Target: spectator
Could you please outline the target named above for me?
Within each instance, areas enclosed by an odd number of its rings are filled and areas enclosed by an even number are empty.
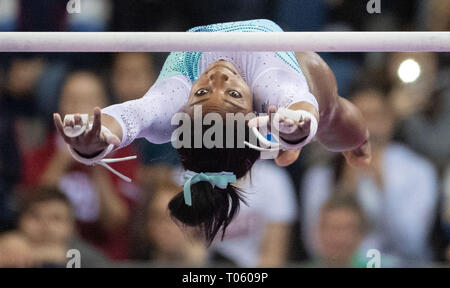
[[[373,89],[356,91],[353,98],[353,102],[362,112],[366,119],[371,134],[372,156],[372,163],[368,171],[357,171],[346,165],[342,160],[337,162],[335,169],[328,167],[313,167],[305,175],[302,188],[304,209],[303,226],[306,245],[311,255],[315,255],[317,251],[314,242],[312,230],[317,224],[320,207],[330,196],[336,188],[354,192],[360,204],[363,208],[373,226],[372,232],[367,236],[363,245],[369,249],[376,248],[385,253],[410,261],[431,260],[429,238],[433,223],[438,196],[437,187],[437,175],[433,166],[426,160],[403,145],[391,141],[394,124],[394,114],[383,94]]]
[[[73,210],[69,199],[58,190],[51,188],[39,188],[32,192],[24,195],[24,200],[22,201],[16,230],[0,235],[0,267],[65,267],[67,262],[66,254],[69,249],[78,249],[83,256],[80,260],[82,267],[92,267],[98,265],[102,265],[106,263],[106,258],[100,253],[91,248],[76,237],[75,231]]]
[[[113,94],[118,102],[123,102],[140,98],[144,95],[155,81],[156,79],[156,69],[154,68],[153,57],[148,53],[119,53],[114,55],[112,69],[111,82]]]
[[[165,166],[154,166],[144,170],[141,179],[142,179],[146,197],[141,201],[142,207],[136,211],[135,232],[135,242],[133,246],[135,249],[135,256],[137,259],[149,261],[154,265],[163,266],[186,266],[191,265],[200,266],[204,265],[206,253],[205,246],[201,240],[197,239],[193,230],[189,228],[182,229],[171,219],[170,214],[167,208],[171,198],[183,189],[175,181],[175,175],[172,168]]]
[[[210,259],[214,262],[242,267],[277,267],[286,265],[291,245],[290,241],[292,225],[296,216],[296,201],[293,186],[287,172],[271,163],[258,160],[253,167],[250,176],[236,185],[245,191],[247,205],[242,205],[238,214],[228,227],[222,242],[220,238],[214,240],[210,250]]]
[[[450,136],[442,131],[450,131],[450,87],[447,83],[448,75],[439,69],[438,55],[435,53],[392,53],[388,59],[388,69],[393,88],[390,93],[392,101],[399,123],[400,137],[414,149],[430,158],[438,167],[442,172],[450,158]],[[406,59],[414,59],[420,65],[421,71],[420,77],[414,82],[406,84],[401,82],[397,74],[400,64]],[[421,138],[416,136],[421,134]]]
[[[9,60],[9,68],[5,73],[0,88],[0,212],[0,230],[5,230],[10,228],[13,215],[11,208],[12,203],[15,199],[14,191],[16,185],[20,182],[22,174],[22,154],[34,148],[35,146],[43,143],[45,139],[45,123],[40,119],[35,107],[35,88],[42,74],[44,62],[41,58],[34,55],[23,55]]]
[[[47,138],[46,144],[37,147],[31,152],[24,155],[24,184],[28,186],[42,185],[59,187],[71,200],[74,206],[77,221],[81,236],[102,250],[114,259],[128,259],[128,230],[129,212],[138,197],[139,191],[133,183],[128,183],[111,174],[101,166],[87,167],[73,160],[62,140],[52,131]],[[63,87],[59,108],[62,115],[70,114],[75,111],[85,113],[92,113],[94,106],[102,107],[106,105],[106,93],[102,82],[94,73],[81,71],[70,74],[67,78]],[[137,163],[128,161],[121,163],[113,164],[115,168],[133,178]],[[115,152],[111,157],[122,157],[136,154],[132,147]]]
[[[5,89],[3,97],[3,105],[7,106],[6,110],[15,117],[15,121],[18,125],[17,132],[21,148],[27,149],[39,144],[31,140],[36,140],[41,141],[43,136],[45,136],[45,130],[48,123],[49,109],[56,108],[57,101],[55,96],[62,78],[65,73],[64,64],[49,61],[45,55],[34,54],[26,54],[14,55],[6,61],[9,65],[4,81]],[[35,137],[29,137],[30,134]]]
[[[428,30],[437,31],[448,31],[450,27],[450,6],[447,0],[428,0],[427,3],[428,4],[427,11],[428,13],[427,18],[428,26]]]
[[[358,267],[362,268],[366,267],[367,258],[365,258],[365,254],[358,250],[369,228],[369,224],[362,208],[352,194],[339,191],[332,196],[324,203],[320,210],[318,224],[314,232],[317,233],[317,261],[313,266],[336,267]]]

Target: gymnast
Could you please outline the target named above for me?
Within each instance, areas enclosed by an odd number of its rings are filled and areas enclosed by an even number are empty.
[[[224,235],[226,228],[238,211],[241,200],[245,203],[244,192],[238,188],[238,181],[248,174],[253,165],[265,151],[279,150],[274,160],[278,166],[289,166],[298,158],[302,148],[312,141],[318,141],[331,151],[342,152],[349,164],[358,167],[369,166],[371,157],[368,131],[361,114],[353,104],[338,95],[335,77],[328,65],[315,53],[309,52],[234,52],[174,52],[169,55],[156,82],[142,98],[103,108],[94,108],[91,122],[82,114],[66,115],[64,122],[59,114],[54,113],[54,121],[59,134],[63,137],[75,159],[87,165],[100,164],[117,173],[106,164],[108,160],[103,158],[111,152],[130,144],[137,138],[144,138],[153,143],[160,144],[172,141],[172,133],[178,127],[171,125],[171,117],[181,111],[194,116],[194,107],[201,105],[203,116],[213,111],[223,116],[227,113],[266,113],[272,116],[255,117],[245,123],[245,146],[241,148],[194,148],[182,147],[177,149],[185,172],[185,188],[170,201],[169,207],[172,217],[185,225],[198,227],[208,243],[212,242],[219,231]],[[196,27],[189,32],[282,32],[281,28],[270,20],[251,20]],[[258,138],[256,146],[249,142],[251,133],[258,134],[258,127],[268,123],[269,132],[276,132],[277,138],[270,140]],[[206,126],[201,128],[201,134],[205,133]]]

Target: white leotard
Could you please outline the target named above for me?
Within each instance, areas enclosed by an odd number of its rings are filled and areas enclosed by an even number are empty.
[[[123,138],[119,148],[130,144],[134,139],[143,137],[155,144],[170,142],[172,133],[176,127],[171,125],[171,118],[187,104],[189,93],[192,85],[211,63],[223,59],[233,64],[250,88],[253,95],[253,110],[258,113],[266,113],[269,106],[283,107],[287,108],[294,103],[305,101],[315,106],[319,112],[319,107],[316,98],[311,94],[305,77],[302,72],[293,52],[175,52],[170,54],[157,81],[142,98],[103,108],[102,113],[112,116],[120,123],[123,133]],[[283,31],[276,24],[268,20],[254,20],[248,21],[209,25],[191,29],[190,31],[240,31],[244,32],[261,31]]]

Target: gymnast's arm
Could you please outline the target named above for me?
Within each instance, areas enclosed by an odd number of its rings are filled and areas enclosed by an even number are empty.
[[[320,107],[319,124],[318,130],[315,138],[330,151],[338,152],[342,152],[352,166],[365,167],[370,163],[371,156],[369,137],[369,133],[364,118],[358,109],[349,101],[339,96],[335,76],[333,72],[323,59],[317,53],[309,52],[296,53],[298,61],[307,80],[311,91],[314,95]],[[286,166],[292,163],[298,158],[300,151],[289,150],[281,153],[275,161],[279,166]],[[308,109],[308,107],[295,107],[306,104],[296,103],[288,108],[296,110],[299,109]]]
[[[280,119],[278,126],[278,133],[281,139],[292,144],[300,143],[305,141],[309,142],[310,129],[312,118],[318,122],[320,122],[318,109],[319,105],[314,95],[309,92],[309,88],[305,78],[299,73],[286,66],[281,60],[278,64],[274,63],[275,67],[265,70],[258,75],[252,86],[252,90],[254,94],[255,107],[261,111],[266,112],[272,117],[279,107],[287,108],[294,110],[309,112],[310,116],[304,118],[304,122],[296,123],[291,119]],[[287,166],[291,164],[298,158],[301,148],[293,150],[281,150],[274,162],[280,166]],[[252,119],[249,123],[250,127],[255,126],[259,119]],[[272,124],[271,118],[268,125]]]
[[[174,76],[169,78],[158,80],[142,98],[110,106],[103,109],[94,108],[94,117],[92,129],[78,137],[72,138],[67,137],[64,133],[64,126],[72,126],[81,124],[81,117],[75,115],[74,120],[63,124],[59,114],[54,114],[54,121],[60,135],[64,138],[65,142],[71,146],[82,156],[86,158],[91,158],[101,153],[108,145],[112,144],[118,149],[126,146],[133,142],[136,138],[145,138],[151,142],[157,144],[169,142],[172,134],[171,117],[183,107],[187,101],[190,88],[190,82],[182,76]],[[102,132],[102,125],[111,131],[111,134]]]

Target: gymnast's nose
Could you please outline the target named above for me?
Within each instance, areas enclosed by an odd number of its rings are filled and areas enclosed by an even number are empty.
[[[224,82],[228,81],[229,77],[227,74],[219,70],[214,70],[216,71],[210,71],[210,72],[208,76],[210,81],[214,82],[219,81]]]

